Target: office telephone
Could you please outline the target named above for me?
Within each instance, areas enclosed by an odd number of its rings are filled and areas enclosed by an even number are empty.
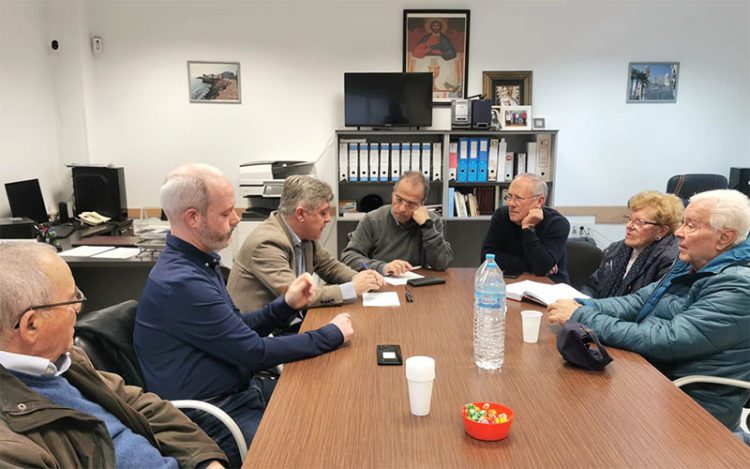
[[[101,215],[96,212],[92,211],[90,212],[83,212],[78,214],[78,218],[83,222],[88,225],[94,226],[102,224],[107,222],[111,220],[111,218]]]

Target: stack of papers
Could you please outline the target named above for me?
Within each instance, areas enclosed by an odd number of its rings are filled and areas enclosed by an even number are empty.
[[[425,276],[412,272],[407,272],[399,276],[390,276],[384,277],[384,281],[389,284],[398,286],[399,285],[406,285],[408,280],[411,279],[422,278]]]
[[[539,303],[546,306],[560,299],[590,298],[571,286],[563,283],[555,284],[547,284],[529,280],[525,280],[507,285],[506,290],[507,298],[512,300],[519,301],[526,299]]]
[[[66,257],[84,257],[114,259],[125,259],[137,256],[140,252],[140,248],[105,246],[80,246],[69,250],[61,252],[59,256]]]
[[[393,307],[400,306],[400,302],[396,292],[368,292],[363,294],[363,307]]]

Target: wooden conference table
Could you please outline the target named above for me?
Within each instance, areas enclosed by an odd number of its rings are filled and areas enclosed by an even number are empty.
[[[360,299],[355,305],[310,310],[302,330],[318,328],[342,311],[352,312],[355,334],[351,344],[326,355],[286,365],[248,453],[246,467],[301,468],[522,467],[748,467],[750,449],[639,355],[609,347],[613,362],[601,373],[584,371],[565,365],[555,347],[555,333],[544,316],[538,344],[527,344],[522,341],[520,310],[541,308],[528,303],[509,302],[506,324],[505,364],[499,372],[482,371],[473,364],[473,269],[451,269],[443,273],[426,273],[446,277],[447,284],[411,289],[415,302],[405,302],[404,287],[386,287],[399,292],[400,308],[362,308]],[[437,361],[430,416],[416,417],[410,414],[404,366],[377,366],[376,344],[400,344],[404,356],[429,355]],[[465,434],[460,411],[465,402],[491,400],[512,407],[516,416],[508,439],[494,442],[477,441]]]

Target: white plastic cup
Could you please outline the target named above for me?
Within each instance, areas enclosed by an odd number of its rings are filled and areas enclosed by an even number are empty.
[[[410,409],[412,414],[416,416],[424,416],[429,414],[433,384],[435,377],[435,359],[425,356],[414,356],[407,358],[405,367],[408,386]]]
[[[529,343],[537,343],[538,339],[542,315],[542,312],[534,310],[525,310],[521,312],[522,317],[523,337],[524,342]]]

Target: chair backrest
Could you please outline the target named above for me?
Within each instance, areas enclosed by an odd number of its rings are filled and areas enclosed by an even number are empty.
[[[666,192],[674,194],[682,199],[683,203],[687,204],[688,199],[694,194],[714,189],[728,189],[728,181],[725,176],[716,174],[684,174],[672,176],[668,181]]]
[[[119,374],[127,384],[135,385],[144,388],[144,383],[133,345],[133,334],[137,301],[130,300],[119,304],[85,314],[78,319],[75,326],[75,344],[84,349],[94,365],[99,370],[113,372]]]
[[[596,246],[584,238],[569,238],[566,244],[567,266],[571,286],[577,289],[581,289],[588,278],[599,266],[603,257],[603,251]]]

